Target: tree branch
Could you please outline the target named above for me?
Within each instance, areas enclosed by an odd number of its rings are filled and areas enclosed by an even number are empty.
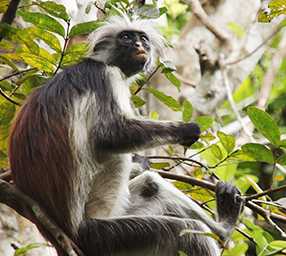
[[[1,23],[12,24],[13,21],[16,15],[16,13],[18,6],[20,2],[20,0],[11,0],[6,11],[3,15],[1,21]],[[4,35],[2,33],[0,36],[0,41],[2,40]]]
[[[228,35],[227,35],[225,31],[218,27],[219,26],[214,25],[213,21],[211,21],[206,13],[202,7],[200,2],[198,1],[200,0],[184,0],[184,2],[192,7],[192,12],[201,23],[206,26],[206,28],[216,36],[221,43],[228,44],[230,40]]]
[[[13,209],[18,213],[33,222],[37,221],[42,224],[43,228],[45,228],[49,234],[53,237],[56,242],[58,247],[65,251],[68,256],[84,256],[84,255],[74,242],[68,237],[66,235],[58,226],[53,223],[36,202],[12,185],[0,179],[0,202],[7,205]]]
[[[215,190],[216,185],[210,182],[183,175],[180,175],[167,172],[163,171],[155,171],[158,172],[162,177],[167,178],[173,180],[181,181],[189,184],[199,186],[212,191],[216,191]],[[272,220],[281,222],[286,223],[286,216],[284,216],[274,213],[270,212],[262,207],[261,207],[254,203],[249,201],[246,201],[245,205],[249,208],[254,212],[260,215],[266,219],[268,222],[269,218]],[[268,194],[274,191],[269,192],[269,190],[267,194]],[[275,225],[274,228],[278,228]],[[270,224],[273,226],[271,222]]]

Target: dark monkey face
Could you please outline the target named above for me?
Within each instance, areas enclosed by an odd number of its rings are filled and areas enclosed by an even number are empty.
[[[144,32],[138,31],[123,31],[117,35],[116,40],[116,46],[114,50],[112,64],[120,68],[123,73],[127,76],[131,76],[143,70],[144,65],[148,60],[150,56],[150,49],[151,51],[150,42],[148,36]]]

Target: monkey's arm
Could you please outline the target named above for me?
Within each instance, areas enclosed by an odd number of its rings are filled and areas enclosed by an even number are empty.
[[[129,181],[130,196],[130,205],[127,211],[128,214],[138,215],[143,214],[147,215],[151,214],[160,215],[170,215],[185,218],[190,218],[199,220],[209,227],[211,230],[223,239],[228,238],[234,227],[240,214],[243,203],[240,199],[239,192],[235,187],[228,183],[219,182],[216,187],[217,210],[218,214],[218,222],[214,221],[200,206],[179,190],[170,183],[154,172],[147,171]]]
[[[183,251],[187,255],[194,255],[215,256],[219,255],[218,250],[213,239],[207,236],[198,234],[191,234],[181,235],[181,232],[187,229],[192,230],[206,232],[208,231],[207,227],[195,220],[172,217],[164,216],[128,216],[124,217],[103,220],[91,219],[84,222],[81,226],[79,232],[80,242],[80,246],[87,256],[99,255],[102,256],[161,256],[172,256],[177,255],[179,251]],[[195,246],[199,244],[202,246]]]
[[[200,131],[198,125],[194,123],[190,123],[160,122],[149,121],[133,119],[128,119],[122,116],[120,119],[101,127],[95,127],[94,131],[96,148],[99,149],[121,153],[124,152],[131,152],[135,151],[167,144],[178,144],[190,146],[199,139]]]

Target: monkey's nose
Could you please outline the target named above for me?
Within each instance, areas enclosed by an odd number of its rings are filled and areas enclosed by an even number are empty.
[[[136,41],[135,43],[135,47],[139,49],[142,48],[143,48],[143,46],[141,42],[140,41]]]

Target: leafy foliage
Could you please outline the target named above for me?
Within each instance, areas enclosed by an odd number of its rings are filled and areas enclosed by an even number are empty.
[[[142,92],[161,103],[163,108],[178,113],[180,120],[187,123],[193,121],[199,124],[202,132],[201,139],[185,152],[190,161],[152,161],[151,168],[156,169],[170,170],[179,166],[184,166],[196,178],[203,179],[213,175],[223,180],[235,183],[242,193],[263,192],[264,176],[271,177],[271,186],[276,186],[285,181],[285,175],[277,168],[277,164],[286,166],[286,141],[284,136],[286,129],[286,122],[283,115],[286,108],[286,81],[285,76],[286,60],[283,60],[271,96],[272,100],[267,111],[251,106],[247,108],[246,113],[255,129],[254,134],[257,141],[253,142],[248,141],[241,143],[239,135],[226,134],[221,128],[235,121],[235,117],[230,111],[228,102],[223,103],[219,110],[228,113],[222,117],[203,115],[197,113],[188,99],[181,99],[176,95],[171,95],[150,85],[150,77],[141,77],[139,82],[134,83],[131,87],[133,105],[140,110],[145,110],[148,103]],[[19,106],[13,103],[22,104],[25,99],[36,87],[40,86],[57,73],[61,69],[78,62],[85,56],[88,50],[87,42],[74,42],[70,40],[90,33],[102,25],[102,21],[91,21],[70,26],[70,17],[64,6],[53,1],[37,1],[32,2],[31,6],[20,8],[17,13],[17,17],[23,20],[24,25],[20,26],[0,24],[0,32],[5,37],[0,43],[1,52],[0,61],[0,128],[0,168],[8,168],[7,151],[7,140],[11,123]],[[257,217],[242,216],[240,227],[244,233],[235,231],[232,236],[233,243],[230,248],[224,250],[222,256],[242,256],[252,252],[254,246],[255,255],[265,256],[270,255],[279,255],[286,247],[285,241],[272,230],[268,232],[268,226]],[[138,1],[108,0],[104,8],[106,16],[118,15],[124,13],[130,16],[134,13],[144,19],[155,18],[166,15],[168,22],[168,27],[162,30],[166,37],[171,38],[180,32],[191,12],[190,8],[179,1],[165,0],[165,6],[160,6],[154,1],[146,5],[141,5]],[[261,85],[270,56],[265,56],[234,93],[234,98],[237,103],[242,102],[251,97]],[[179,182],[174,182],[177,187],[211,209],[214,209],[214,193],[202,188]],[[262,22],[269,22],[276,17],[286,13],[286,0],[271,0],[268,4],[268,10],[260,10],[258,19]],[[180,94],[183,85],[177,76],[175,67],[170,63],[159,60],[158,65],[158,70]],[[226,27],[238,38],[243,38],[247,32],[238,24],[231,22]],[[163,148],[166,155],[174,158],[180,156],[181,152],[179,148],[172,146]],[[268,206],[264,196],[260,207],[286,216],[277,205]],[[16,250],[15,255],[23,255],[28,251],[43,245],[39,244],[30,244]],[[0,13],[6,12],[9,0],[2,0],[0,4]],[[156,120],[160,118],[156,109],[150,109],[149,118]],[[204,164],[200,166],[191,161],[195,155]],[[273,48],[278,43],[274,43],[281,38],[276,38],[273,42]],[[205,233],[204,235],[213,236],[213,234]],[[286,25],[284,20],[280,26]],[[85,11],[89,11],[91,4]]]

